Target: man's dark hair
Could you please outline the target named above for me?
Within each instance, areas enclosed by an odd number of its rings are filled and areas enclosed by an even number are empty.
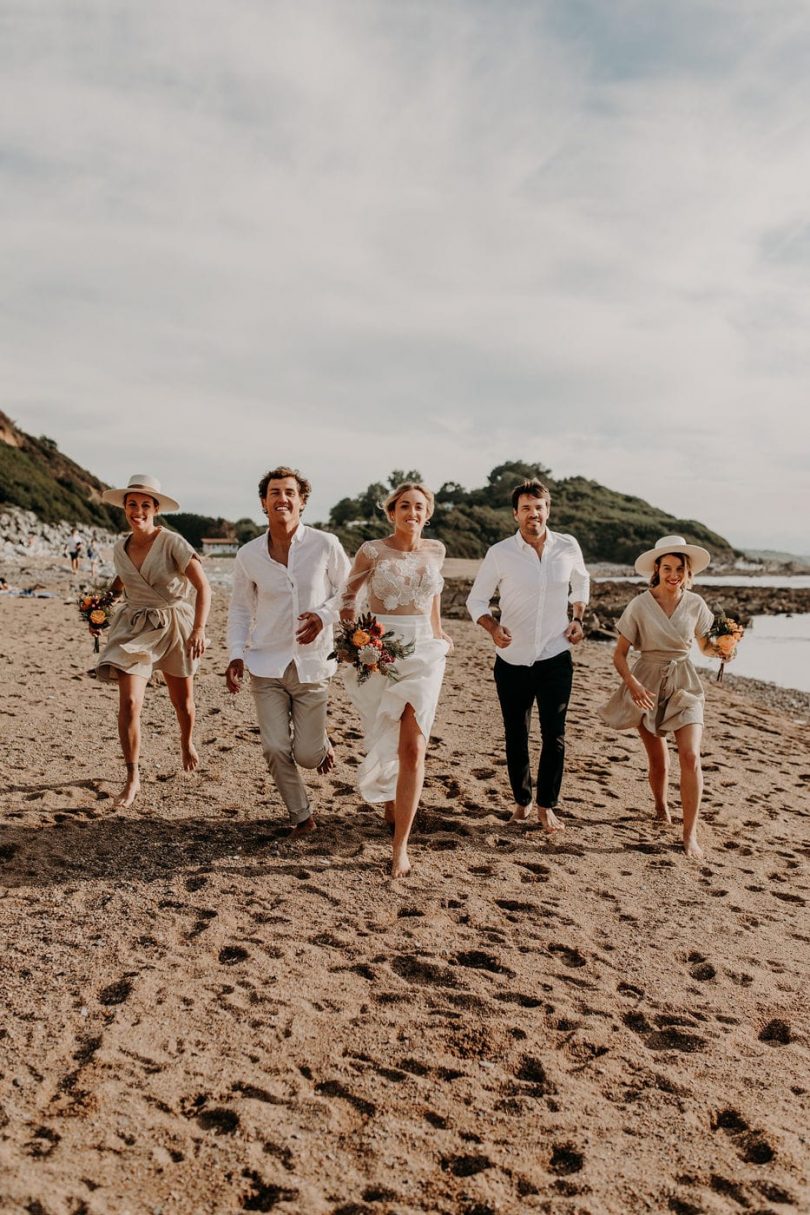
[[[512,507],[515,512],[517,509],[519,500],[521,496],[528,496],[545,499],[546,502],[550,504],[551,497],[549,488],[537,479],[533,479],[522,483],[514,488],[511,495]]]
[[[269,484],[271,480],[277,480],[291,477],[296,480],[302,504],[306,504],[311,492],[311,484],[298,470],[285,466],[280,466],[267,472],[259,482],[258,490],[260,499],[263,503],[266,498]]]

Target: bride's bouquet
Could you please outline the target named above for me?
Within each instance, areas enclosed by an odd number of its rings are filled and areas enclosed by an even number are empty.
[[[737,645],[744,635],[745,630],[735,619],[726,616],[725,612],[721,610],[715,617],[708,635],[714,646],[715,651],[721,660],[716,681],[722,681],[726,662],[731,661],[735,655]]]
[[[339,622],[334,651],[328,657],[353,666],[357,672],[358,683],[364,683],[373,673],[379,673],[393,681],[400,679],[395,664],[395,660],[409,657],[414,651],[414,642],[401,642],[392,630],[386,631],[373,614],[365,612],[353,622]]]
[[[109,627],[112,607],[117,596],[113,590],[86,590],[77,599],[80,615],[87,623],[94,638],[94,652],[99,653],[99,633]]]

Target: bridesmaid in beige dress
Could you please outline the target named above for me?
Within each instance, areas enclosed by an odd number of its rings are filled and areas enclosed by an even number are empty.
[[[679,754],[684,850],[689,857],[700,858],[703,854],[697,840],[697,823],[703,788],[700,751],[703,722],[704,695],[702,684],[689,656],[693,637],[703,652],[716,657],[718,653],[708,636],[714,615],[703,599],[689,590],[693,577],[710,563],[710,552],[677,536],[666,536],[636,560],[636,573],[650,576],[650,588],[631,601],[618,622],[619,639],[614,654],[614,664],[624,684],[598,712],[603,721],[619,730],[637,728],[645,747],[649,765],[649,781],[659,822],[671,823],[667,797],[669,759],[665,735],[673,732]],[[631,671],[627,661],[631,647],[641,654]]]
[[[124,593],[124,600],[114,617],[96,667],[99,680],[117,682],[119,691],[118,729],[127,772],[125,783],[115,802],[116,806],[130,807],[139,791],[140,716],[146,687],[153,670],[162,670],[179,725],[183,768],[193,772],[200,760],[192,740],[195,716],[192,680],[206,646],[204,631],[211,603],[210,587],[194,549],[182,536],[156,524],[155,515],[179,509],[179,503],[161,492],[159,481],[145,473],[131,477],[127,488],[106,490],[101,500],[123,508],[131,533],[116,542],[113,553],[116,576],[112,589]],[[189,596],[195,591],[194,607]]]

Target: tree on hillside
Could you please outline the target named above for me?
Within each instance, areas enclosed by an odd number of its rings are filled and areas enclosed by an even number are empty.
[[[661,534],[683,534],[688,541],[705,545],[713,552],[730,560],[734,553],[727,541],[696,521],[679,520],[639,498],[608,489],[597,482],[578,476],[555,481],[549,469],[540,462],[508,461],[493,468],[483,486],[469,491],[455,481],[444,482],[436,496],[437,506],[428,534],[444,542],[451,557],[481,557],[490,545],[514,533],[515,524],[510,497],[514,488],[526,480],[541,480],[552,493],[552,528],[577,535],[587,560],[631,562],[642,549],[652,547]],[[390,488],[403,481],[422,481],[418,471],[393,470],[386,483],[374,483],[356,497],[341,499],[330,513],[327,529],[336,533],[349,552],[354,553],[363,541],[387,534],[389,524],[379,506]]]

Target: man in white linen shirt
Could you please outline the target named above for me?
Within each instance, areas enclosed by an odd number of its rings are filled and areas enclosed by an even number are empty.
[[[337,667],[329,657],[333,649],[333,626],[339,616],[339,599],[351,565],[336,536],[302,525],[300,518],[312,486],[297,470],[283,466],[269,471],[259,483],[259,497],[268,520],[268,532],[242,546],[236,555],[228,625],[229,665],[225,675],[229,692],[239,692],[247,665],[256,707],[264,757],[288,811],[294,836],[315,829],[314,809],[298,767],[328,772],[334,764],[334,753],[325,728],[329,682]]]
[[[555,815],[564,769],[566,714],[572,686],[573,668],[570,648],[584,639],[582,620],[589,595],[589,581],[580,546],[572,536],[551,531],[546,525],[550,512],[550,492],[541,482],[534,480],[518,485],[512,493],[513,512],[519,528],[518,533],[488,548],[466,603],[472,619],[488,631],[497,649],[494,676],[504,723],[507,766],[515,804],[510,823],[527,822],[531,816],[532,788],[528,746],[533,704],[537,701],[542,742],[536,786],[537,819],[548,832],[563,830],[563,825]],[[490,600],[500,592],[500,622],[491,615]],[[570,600],[573,618],[567,617]]]

